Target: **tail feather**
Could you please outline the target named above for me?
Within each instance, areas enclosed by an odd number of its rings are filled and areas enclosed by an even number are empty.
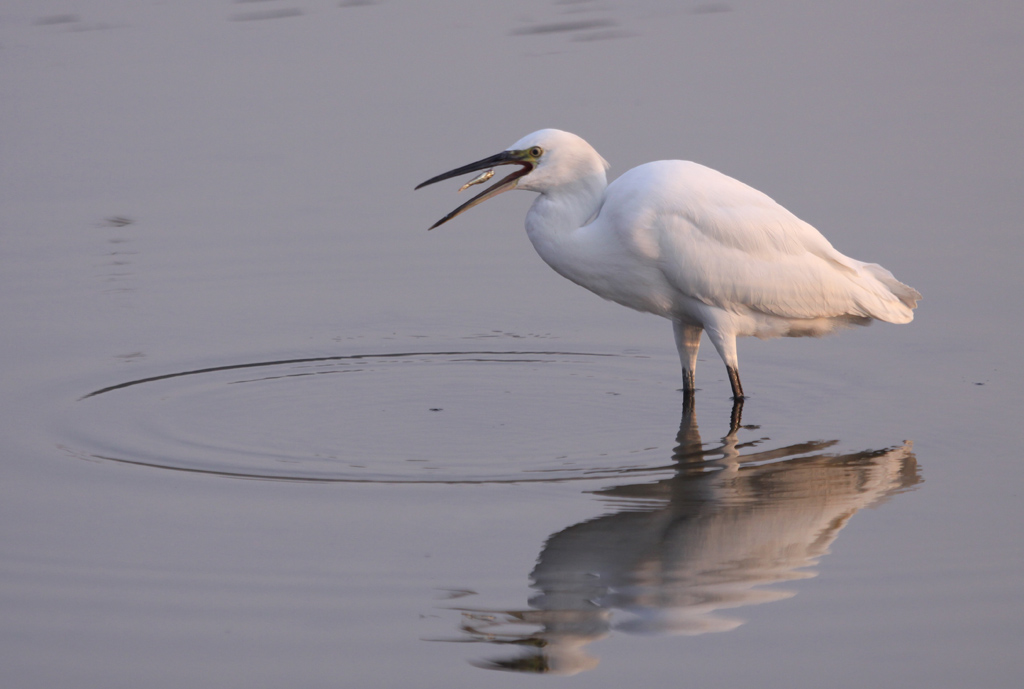
[[[879,265],[865,263],[862,267],[884,286],[891,296],[898,300],[899,305],[890,301],[883,313],[872,313],[872,316],[880,320],[895,323],[906,323],[913,320],[913,310],[922,296],[917,290],[897,280],[890,271]]]

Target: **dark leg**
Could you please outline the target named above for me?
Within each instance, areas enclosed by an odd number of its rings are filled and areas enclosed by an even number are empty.
[[[733,399],[742,401],[744,398],[743,392],[737,369],[731,366],[727,366],[727,369],[733,393]]]
[[[692,396],[695,390],[695,376],[693,370],[683,369],[682,374],[684,392],[691,396]]]
[[[673,329],[682,369],[683,391],[691,396],[695,390],[695,369],[702,330],[700,326],[687,325],[673,320]]]
[[[738,361],[736,347],[736,333],[732,330],[732,326],[728,322],[714,326],[706,325],[705,329],[712,343],[715,347],[726,366],[733,394],[733,399],[743,399],[744,395],[738,372]]]

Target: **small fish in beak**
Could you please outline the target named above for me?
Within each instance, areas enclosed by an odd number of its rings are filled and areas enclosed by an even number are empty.
[[[482,183],[492,178],[495,166],[508,165],[516,165],[520,167],[457,208],[429,228],[433,229],[488,199],[516,187],[518,179],[528,174],[536,167],[538,160],[543,152],[538,146],[530,149],[517,151],[507,150],[489,157],[436,176],[416,186],[417,189],[454,177],[468,173],[483,170],[485,171],[462,187],[460,191],[473,185]]]
[[[493,169],[488,169],[459,188],[458,192],[461,192],[474,185],[481,184],[489,180],[495,173]]]

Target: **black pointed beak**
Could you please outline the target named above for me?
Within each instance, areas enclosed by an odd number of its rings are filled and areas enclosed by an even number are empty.
[[[504,151],[497,154],[431,178],[415,187],[417,189],[445,180],[472,172],[488,169],[501,165],[517,164],[521,167],[457,208],[438,221],[428,229],[433,229],[445,223],[474,206],[515,187],[519,178],[527,174],[533,170],[534,164],[531,160],[525,159],[522,152],[516,151]]]

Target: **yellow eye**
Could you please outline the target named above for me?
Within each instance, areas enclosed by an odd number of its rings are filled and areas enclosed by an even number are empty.
[[[534,158],[539,158],[544,152],[542,148],[538,146],[536,146],[529,149],[529,155]]]

